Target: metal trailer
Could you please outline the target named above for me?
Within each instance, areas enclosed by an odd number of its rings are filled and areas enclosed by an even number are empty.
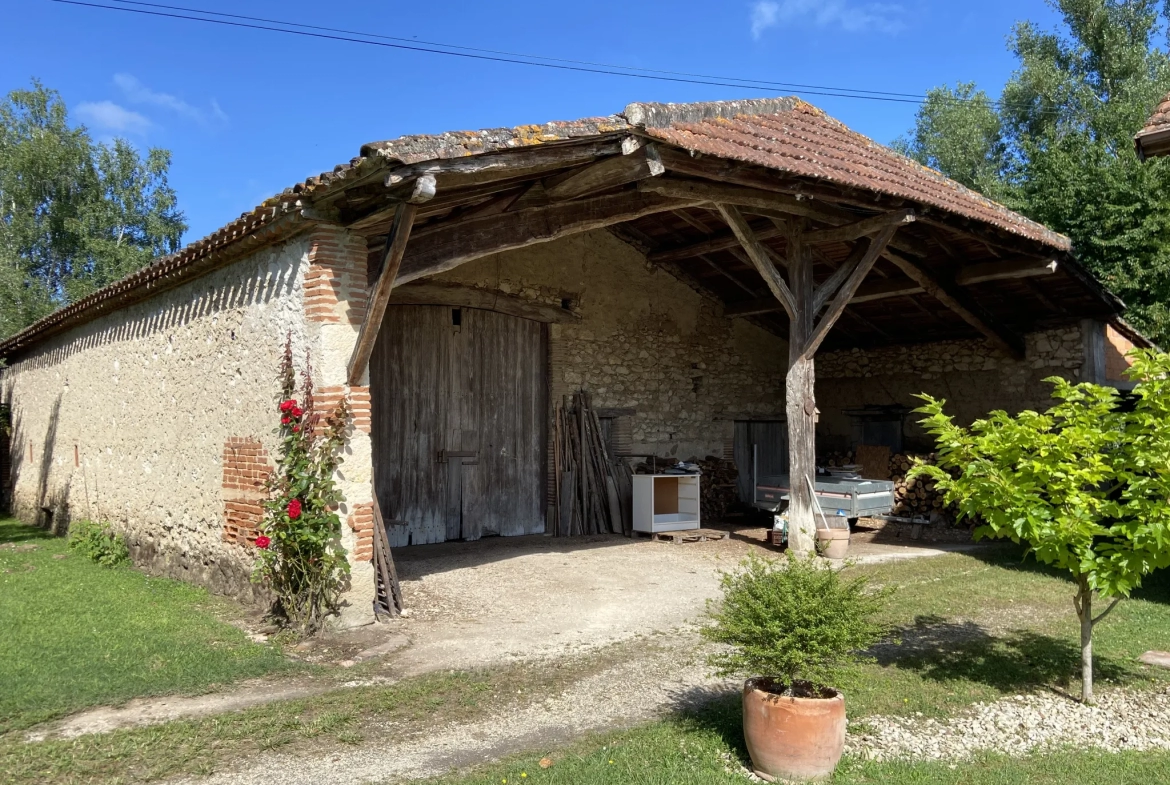
[[[854,519],[890,514],[894,505],[894,485],[893,481],[858,479],[850,479],[829,475],[817,475],[814,485],[817,500],[824,515]],[[776,513],[786,509],[791,486],[789,475],[771,475],[756,478],[754,506],[767,512]]]

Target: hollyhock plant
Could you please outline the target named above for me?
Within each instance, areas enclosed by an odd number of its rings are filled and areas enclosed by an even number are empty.
[[[277,405],[279,446],[275,470],[270,474],[261,536],[257,538],[258,558],[253,580],[266,584],[274,594],[273,617],[306,636],[319,630],[327,616],[335,612],[350,569],[346,553],[340,544],[341,521],[336,508],[343,499],[335,484],[334,474],[340,462],[351,420],[347,401],[343,398],[331,412],[314,412],[312,373],[307,361],[298,386],[290,339],[286,343],[280,378],[281,394]]]

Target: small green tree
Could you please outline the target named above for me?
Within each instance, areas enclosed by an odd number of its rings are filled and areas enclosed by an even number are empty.
[[[1093,701],[1092,636],[1094,626],[1137,587],[1145,575],[1170,563],[1170,356],[1143,349],[1134,353],[1130,376],[1136,383],[1132,402],[1122,406],[1117,390],[1089,383],[1075,384],[1053,376],[1055,405],[1043,413],[1026,411],[1014,416],[998,410],[964,429],[943,412],[945,401],[922,395],[923,426],[937,440],[938,465],[917,465],[908,475],[932,477],[949,503],[957,503],[961,517],[981,520],[974,538],[1005,538],[1025,545],[1038,562],[1070,572],[1075,584],[1074,605],[1080,623],[1082,658],[1082,701]],[[1094,596],[1111,601],[1102,613],[1093,616]]]
[[[723,602],[708,608],[710,623],[701,630],[704,638],[730,647],[711,656],[708,663],[721,675],[762,676],[779,680],[789,689],[798,691],[802,683],[815,694],[834,683],[843,666],[860,658],[859,652],[879,641],[887,627],[875,620],[887,592],[870,590],[865,578],[843,579],[838,571],[813,559],[790,556],[784,561],[765,560],[754,555],[742,562],[738,571],[722,575]]]

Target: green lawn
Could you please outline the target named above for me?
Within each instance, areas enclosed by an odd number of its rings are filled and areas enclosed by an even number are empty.
[[[115,704],[137,696],[204,691],[223,684],[288,668],[290,664],[276,647],[252,644],[242,632],[221,619],[231,606],[197,588],[172,580],[148,577],[130,567],[104,568],[66,550],[65,541],[11,520],[0,520],[0,734],[28,727],[51,718],[95,705]]]
[[[36,552],[1,551],[0,595],[0,683],[17,687],[0,691],[0,715],[8,728],[22,728],[42,718],[84,706],[150,693],[193,690],[286,666],[275,649],[250,645],[240,633],[216,618],[225,606],[190,586],[145,577],[129,569],[105,570],[73,556],[57,561],[64,543],[9,523],[0,525],[0,537],[37,543]],[[1071,584],[1061,576],[1022,562],[1017,549],[1003,548],[859,568],[876,583],[897,587],[887,610],[898,640],[877,649],[878,662],[856,667],[843,679],[851,719],[877,714],[952,715],[974,702],[1037,689],[1058,689],[1076,695],[1079,661]],[[622,654],[616,651],[548,665],[516,665],[473,674],[437,674],[393,685],[347,689],[215,717],[57,741],[24,744],[21,733],[0,734],[0,783],[47,784],[153,781],[178,775],[208,773],[268,749],[297,747],[317,754],[385,739],[388,725],[401,735],[513,709],[551,695]],[[626,732],[588,738],[567,750],[542,750],[441,781],[449,785],[520,783],[742,783],[741,761],[745,759],[737,698],[731,695],[702,709]],[[1018,760],[996,757],[960,764],[842,762],[835,783],[978,785],[1073,782],[1123,785],[1170,781],[1170,753],[1103,754],[1091,751],[1072,751]],[[1170,648],[1170,581],[1158,575],[1133,599],[1125,602],[1099,627],[1096,642],[1099,690],[1164,684],[1162,672],[1138,664],[1135,657],[1148,648]],[[543,770],[537,762],[548,753],[556,762]]]
[[[744,785],[743,761],[747,761],[740,731],[739,705],[734,701],[722,701],[694,716],[655,723],[635,730],[593,738],[566,750],[551,753],[552,767],[542,770],[540,760],[546,753],[538,752],[468,773],[435,780],[436,785],[649,785]],[[845,759],[832,779],[834,785],[1081,785],[1151,785],[1170,781],[1170,752],[1108,754],[1092,751],[1069,751],[1020,759],[992,756],[967,762],[877,763]]]
[[[854,568],[878,583],[896,587],[886,615],[898,631],[899,643],[878,648],[878,662],[853,668],[842,684],[852,720],[875,714],[950,716],[972,703],[1042,688],[1055,688],[1076,696],[1079,690],[1079,653],[1072,584],[1062,576],[1021,561],[1019,549],[1004,546],[980,552]],[[664,785],[743,783],[741,761],[746,761],[738,696],[730,696],[698,711],[622,733],[599,736],[552,754],[554,766],[542,770],[538,763],[548,750],[440,780],[445,785],[557,784]],[[1126,785],[1170,782],[1170,752],[1109,754],[1091,750],[1067,751],[1020,759],[992,756],[962,763],[877,763],[845,759],[832,782],[846,785],[1010,785],[1028,783]],[[1133,599],[1123,602],[1098,629],[1094,641],[1099,692],[1121,684],[1134,689],[1165,682],[1164,673],[1139,664],[1135,658],[1147,649],[1170,647],[1170,574],[1153,576]]]

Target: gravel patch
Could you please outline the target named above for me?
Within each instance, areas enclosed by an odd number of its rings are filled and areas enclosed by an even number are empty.
[[[878,761],[901,758],[936,760],[964,759],[981,752],[997,752],[1017,757],[1062,747],[1097,748],[1107,751],[1170,749],[1170,687],[1147,691],[1119,689],[1098,694],[1096,706],[1087,706],[1049,692],[1015,696],[976,705],[955,717],[943,720],[921,717],[870,716],[854,721],[845,745],[849,754]]]

